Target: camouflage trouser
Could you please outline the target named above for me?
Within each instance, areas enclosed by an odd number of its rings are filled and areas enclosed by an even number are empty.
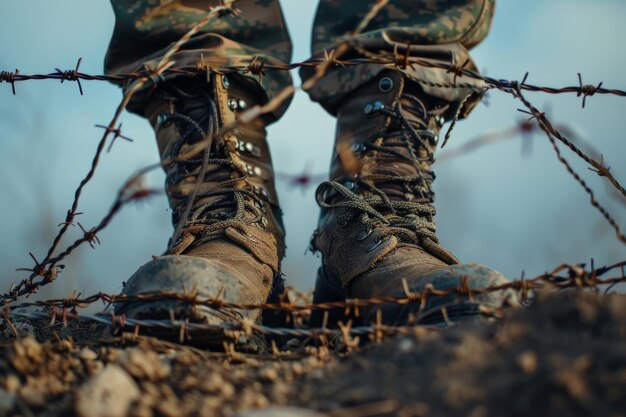
[[[476,70],[467,50],[480,42],[488,34],[496,0],[390,0],[388,5],[378,13],[361,34],[350,38],[351,50],[341,58],[364,56],[369,52],[393,51],[396,43],[411,45],[409,55],[429,60],[449,63],[452,58],[458,64],[468,63],[465,68]],[[278,0],[238,0],[235,6],[241,10],[241,15],[217,18],[210,22],[175,55],[176,68],[197,68],[199,62],[204,66],[218,68],[222,66],[248,64],[256,57],[268,63],[290,63],[292,49],[290,39]],[[204,17],[209,9],[220,4],[220,0],[111,0],[116,15],[116,25],[105,61],[106,73],[121,73],[139,70],[147,63],[158,60],[168,48]],[[322,56],[346,40],[346,35],[354,31],[376,1],[372,0],[320,0],[314,27],[312,47],[312,56]],[[307,92],[332,114],[345,95],[374,77],[385,67],[379,64],[366,64],[353,67],[336,67]],[[403,70],[410,78],[436,83],[453,83],[455,74],[443,70],[414,66]],[[287,71],[267,71],[261,82],[269,100],[293,82]],[[432,87],[424,83],[424,88],[428,94],[447,101],[455,107],[467,96],[468,90]],[[301,70],[301,75],[305,80],[312,75],[312,70]],[[286,109],[287,104],[274,113],[275,119],[279,118]]]

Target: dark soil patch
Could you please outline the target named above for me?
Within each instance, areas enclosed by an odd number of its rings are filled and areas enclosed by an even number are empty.
[[[74,342],[53,335],[53,328],[41,323],[3,323],[0,332],[6,343],[0,351],[0,416],[189,416],[230,416],[241,410],[269,409],[265,415],[279,415],[279,407],[290,406],[319,411],[325,415],[366,416],[460,416],[483,417],[510,416],[626,416],[626,296],[571,292],[540,300],[529,309],[512,311],[497,324],[447,330],[439,334],[418,330],[413,337],[395,338],[380,344],[371,343],[358,352],[347,354],[332,353],[324,348],[309,347],[279,355],[244,355],[236,352],[214,353],[149,338],[130,338],[124,345],[93,341],[102,335],[102,328],[81,326],[64,330],[74,336]],[[27,336],[17,340],[6,340],[26,332],[34,332],[42,341]],[[287,409],[283,415],[304,415],[304,410]]]

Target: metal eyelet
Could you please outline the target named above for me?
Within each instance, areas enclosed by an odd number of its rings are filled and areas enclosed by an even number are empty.
[[[237,100],[232,99],[228,99],[227,104],[228,108],[232,111],[234,111],[238,110],[239,106],[238,105]]]
[[[255,186],[253,186],[253,190],[252,188],[254,194],[262,196],[264,198],[269,201],[270,196],[269,195],[268,191],[263,187]]]
[[[351,149],[353,153],[359,153],[363,151],[365,147],[363,143],[361,142],[356,142],[351,145]]]
[[[346,187],[346,188],[352,191],[353,190],[356,188],[356,183],[353,181],[347,181],[342,184]]]
[[[237,101],[238,107],[240,110],[245,110],[248,106],[246,101],[242,99],[240,99]]]
[[[385,104],[378,100],[373,103],[368,103],[364,106],[363,111],[364,114],[368,116],[372,115],[381,111],[385,108]]]
[[[168,126],[171,122],[170,114],[164,113],[157,115],[157,122],[156,120],[157,127],[160,127],[167,124]]]
[[[225,89],[229,89],[231,84],[230,85],[230,81],[227,76],[223,76],[222,79],[222,84]]]
[[[256,207],[262,211],[264,213],[266,212],[265,205],[263,202],[264,201],[255,201],[254,203],[255,207]]]
[[[381,237],[380,239],[379,239],[375,242],[371,244],[366,247],[366,251],[367,253],[371,252],[381,246],[384,241]]]
[[[251,164],[246,164],[246,170],[248,175],[253,176],[261,176],[262,172],[261,168],[257,166],[249,165]]]
[[[390,77],[384,77],[380,79],[379,84],[379,90],[384,93],[388,92],[393,88],[394,84]]]
[[[254,145],[253,143],[237,139],[236,149],[240,152],[246,152],[251,154],[257,157],[261,157],[261,152],[260,148]]]

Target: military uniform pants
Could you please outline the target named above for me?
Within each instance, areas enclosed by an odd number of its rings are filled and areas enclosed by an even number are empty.
[[[410,56],[428,60],[460,64],[467,62],[466,68],[477,70],[467,51],[485,38],[490,28],[496,0],[390,0],[360,34],[349,38],[351,48],[340,58],[365,56],[368,51],[394,51],[394,45],[401,44]],[[291,62],[292,45],[278,0],[238,0],[235,5],[242,11],[238,16],[226,16],[214,19],[175,54],[176,67],[196,69],[200,63],[205,69],[233,65],[247,65],[255,59],[268,63],[282,64]],[[111,0],[116,18],[116,24],[105,62],[105,69],[108,74],[124,73],[140,70],[152,61],[157,62],[170,46],[206,15],[209,9],[220,4],[220,0]],[[349,34],[354,31],[376,0],[320,0],[314,24],[311,55],[319,57],[345,43]],[[357,66],[335,67],[306,92],[333,115],[344,96],[376,76],[385,66],[381,64],[369,63]],[[436,87],[430,83],[453,83],[455,75],[442,69],[411,66],[400,69],[409,77],[427,82],[422,84],[426,93],[458,107],[468,94],[468,90]],[[269,100],[290,85],[292,81],[287,71],[267,71],[259,81]],[[287,103],[273,114],[273,122],[286,111]],[[312,69],[302,69],[301,75],[304,80],[312,76]],[[258,79],[252,73],[246,75]]]

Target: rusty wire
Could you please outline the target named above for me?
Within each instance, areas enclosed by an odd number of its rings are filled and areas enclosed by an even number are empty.
[[[29,303],[4,310],[4,317],[9,322],[11,316],[28,319],[38,319],[49,320],[51,326],[59,323],[66,326],[69,321],[81,321],[96,322],[124,330],[129,328],[136,337],[141,330],[170,330],[179,337],[181,343],[191,340],[193,332],[218,332],[235,339],[241,334],[248,335],[254,333],[275,336],[324,340],[334,337],[342,338],[347,349],[359,347],[359,337],[366,336],[371,340],[380,341],[390,336],[409,335],[440,330],[437,326],[415,324],[392,326],[383,324],[380,313],[369,325],[353,326],[351,321],[339,323],[337,328],[321,327],[317,328],[269,327],[246,319],[234,320],[215,324],[191,322],[186,319],[157,320],[153,319],[135,319],[109,312],[93,314],[79,314],[78,310],[98,301],[111,302],[149,302],[157,300],[178,300],[185,303],[208,306],[215,309],[264,310],[293,312],[307,310],[328,310],[336,308],[346,308],[346,314],[353,313],[358,317],[358,308],[393,303],[404,305],[415,303],[424,303],[427,298],[456,294],[470,298],[483,293],[513,289],[527,295],[532,291],[547,289],[560,290],[571,288],[599,290],[599,286],[613,285],[626,282],[624,271],[626,261],[616,264],[587,271],[580,265],[561,265],[551,272],[529,280],[521,279],[502,285],[470,290],[465,283],[454,289],[438,291],[430,288],[421,293],[410,293],[404,298],[388,297],[304,305],[282,302],[278,304],[242,304],[228,303],[215,298],[201,299],[195,293],[181,294],[167,293],[143,294],[132,296],[109,295],[101,293],[83,299],[76,295],[70,298]],[[482,306],[479,312],[483,317],[502,318],[503,309]],[[621,271],[621,275],[611,278],[600,278],[600,276],[616,269]],[[26,307],[46,307],[45,311],[32,311]],[[445,318],[445,307],[442,312]],[[559,274],[566,271],[565,276]]]
[[[415,65],[443,70],[454,75],[453,84],[433,83],[426,80],[418,80],[433,87],[469,89],[473,95],[481,95],[489,89],[496,89],[514,96],[522,101],[554,147],[558,159],[590,196],[592,204],[615,230],[619,240],[626,243],[626,238],[615,220],[597,200],[593,192],[562,156],[556,144],[557,140],[564,144],[579,157],[591,166],[597,174],[608,179],[611,185],[626,198],[626,190],[610,172],[602,160],[598,162],[586,154],[560,133],[550,122],[545,115],[537,110],[523,95],[524,91],[558,94],[572,93],[581,98],[585,108],[587,98],[596,94],[612,95],[626,97],[626,91],[605,88],[601,82],[597,85],[583,84],[582,76],[578,73],[578,85],[558,88],[527,84],[528,73],[521,82],[488,77],[466,68],[467,63],[459,64],[452,59],[450,63],[430,61],[409,56],[410,45],[393,42],[393,51],[367,51],[355,44],[354,39],[389,1],[377,0],[359,25],[336,50],[326,52],[323,58],[314,58],[299,63],[285,64],[270,64],[257,57],[252,58],[248,64],[215,68],[198,63],[196,68],[173,68],[172,57],[200,28],[212,19],[237,14],[233,1],[228,1],[214,8],[186,34],[170,48],[157,64],[132,73],[112,75],[92,75],[80,72],[81,58],[72,70],[60,70],[47,74],[24,74],[17,70],[0,72],[0,83],[5,82],[11,85],[12,93],[16,93],[15,83],[33,80],[52,80],[76,82],[82,95],[83,89],[81,81],[109,81],[127,84],[126,92],[109,125],[97,125],[105,130],[98,144],[90,169],[76,190],[72,204],[44,259],[40,262],[33,254],[34,267],[22,269],[30,271],[31,275],[0,296],[0,303],[7,304],[14,302],[21,296],[33,294],[42,286],[53,282],[62,266],[60,262],[82,244],[94,245],[98,242],[97,233],[106,227],[124,205],[156,193],[137,186],[143,174],[158,167],[166,167],[175,162],[196,156],[216,137],[220,137],[237,127],[276,109],[295,93],[295,87],[287,87],[272,100],[263,106],[256,106],[240,114],[236,122],[222,127],[214,136],[197,143],[184,155],[146,168],[131,176],[120,190],[110,210],[95,227],[87,228],[80,225],[83,235],[58,254],[54,255],[62,239],[70,226],[74,225],[82,190],[93,177],[106,144],[112,136],[109,149],[117,138],[132,140],[122,134],[119,117],[134,94],[145,86],[159,84],[167,74],[190,75],[204,74],[208,71],[224,74],[235,73],[252,74],[260,78],[269,71],[286,71],[302,67],[315,68],[316,72],[302,87],[306,89],[310,88],[335,66],[348,66],[375,64],[391,67],[411,67]],[[354,46],[366,57],[342,60],[342,55]],[[463,82],[464,78],[481,81],[485,84],[479,88],[474,84]],[[447,140],[461,112],[459,110],[446,136]],[[346,301],[344,307],[348,308],[350,301]]]
[[[529,298],[534,291],[547,290],[562,290],[572,288],[598,290],[602,287],[626,283],[626,261],[611,265],[586,270],[583,265],[572,265],[562,264],[553,270],[529,279],[523,278],[498,285],[482,288],[470,288],[465,280],[461,280],[457,287],[438,291],[432,285],[426,287],[422,292],[406,291],[405,297],[394,297],[390,296],[365,299],[352,299],[331,302],[299,304],[288,301],[285,292],[278,303],[267,303],[249,304],[226,302],[218,296],[210,297],[193,290],[183,293],[165,291],[132,295],[99,293],[86,297],[75,293],[69,297],[22,303],[16,306],[10,306],[10,309],[29,307],[45,307],[62,309],[75,313],[77,309],[86,308],[95,303],[112,304],[130,302],[147,302],[173,300],[190,305],[200,305],[216,309],[253,310],[266,310],[280,312],[297,312],[318,310],[325,311],[340,308],[353,312],[358,315],[359,308],[391,304],[406,305],[419,303],[423,306],[428,299],[453,295],[464,296],[469,298],[498,291],[514,290],[522,300]],[[616,276],[602,279],[603,275],[616,270],[621,273]]]
[[[238,331],[248,334],[255,332],[266,335],[296,337],[309,337],[317,339],[323,336],[341,336],[346,331],[350,336],[369,335],[377,333],[381,333],[386,336],[397,335],[406,335],[415,333],[416,328],[434,329],[433,327],[421,325],[417,326],[390,326],[381,324],[368,326],[358,326],[341,329],[327,328],[309,328],[305,329],[284,327],[271,327],[244,320],[212,324],[204,323],[197,323],[181,320],[132,319],[107,313],[93,314],[77,314],[66,312],[64,318],[65,322],[72,320],[79,320],[97,322],[126,329],[161,329],[181,331],[185,333],[196,331],[221,332],[228,331]],[[49,319],[54,318],[63,314],[52,309],[48,312],[36,311],[13,311],[12,316],[33,319]]]
[[[337,60],[330,51],[324,58],[313,58],[299,62],[287,64],[266,63],[258,56],[252,58],[248,64],[214,67],[208,68],[199,63],[196,68],[183,69],[179,68],[169,68],[162,72],[162,76],[173,75],[183,75],[190,76],[206,74],[207,70],[226,75],[234,73],[251,74],[261,76],[273,71],[288,71],[301,68],[315,68],[324,63],[329,63],[348,67],[366,64],[377,64],[391,66],[397,65],[396,58],[354,58],[342,60]],[[458,77],[466,76],[476,80],[482,80],[489,86],[499,89],[518,87],[523,91],[538,92],[549,94],[573,94],[583,98],[583,107],[586,103],[586,98],[596,94],[626,97],[626,90],[604,88],[602,83],[596,86],[582,83],[582,77],[578,85],[559,87],[541,86],[513,80],[499,79],[486,76],[464,68],[460,69],[453,64],[434,63],[410,56],[406,62],[407,66],[416,65],[447,70]],[[53,72],[46,74],[25,74],[17,70],[13,71],[0,71],[0,83],[4,82],[12,86],[12,90],[15,94],[15,83],[38,80],[81,81],[105,81],[117,83],[123,83],[152,75],[147,69],[139,71],[119,74],[99,75],[89,74],[72,70],[61,71],[57,69]],[[429,85],[444,88],[476,88],[475,84],[456,83],[450,84],[425,82]]]

